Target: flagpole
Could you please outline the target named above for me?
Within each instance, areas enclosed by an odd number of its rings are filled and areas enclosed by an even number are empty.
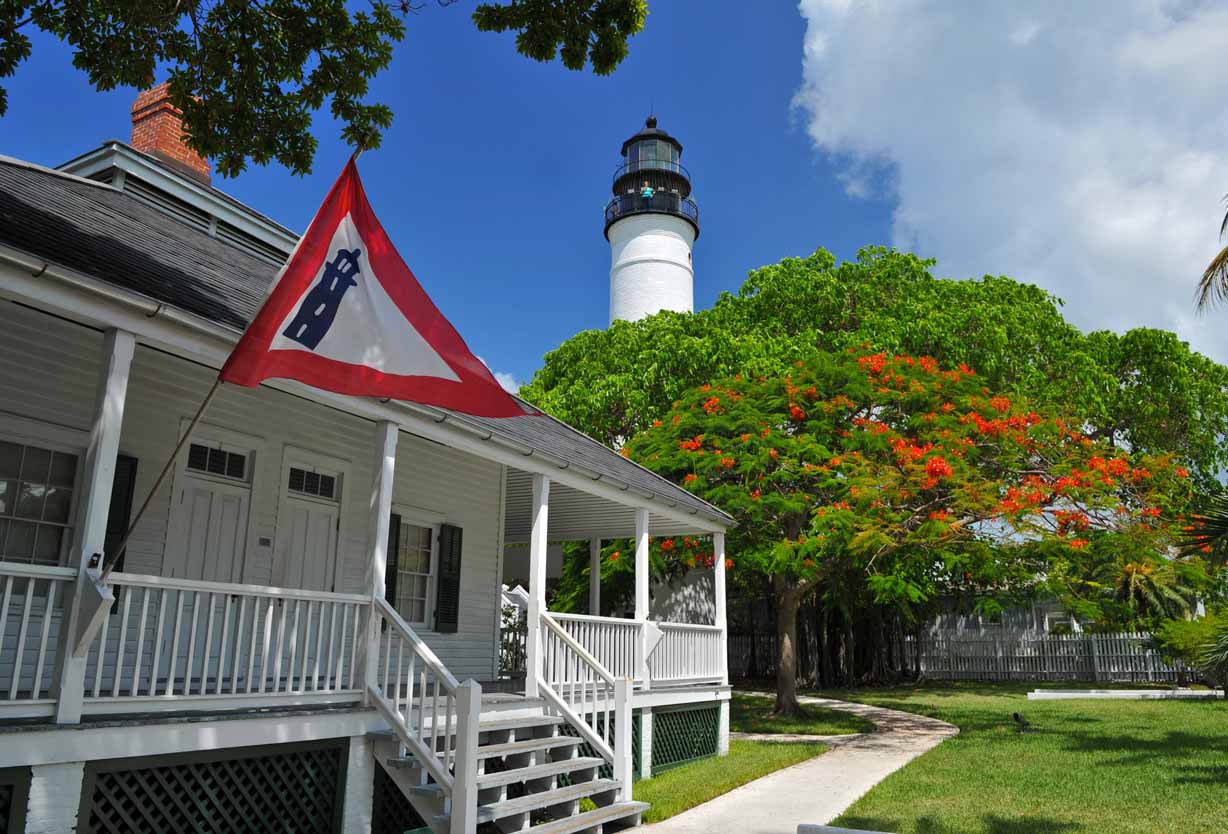
[[[193,417],[186,430],[180,438],[142,504],[131,521],[128,528],[114,553],[114,557],[108,560],[105,555],[101,578],[105,581],[124,552],[137,525],[153,499],[191,435],[223,384],[222,380],[217,378]]]

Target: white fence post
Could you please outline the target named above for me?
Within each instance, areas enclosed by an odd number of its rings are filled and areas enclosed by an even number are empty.
[[[477,753],[481,707],[481,686],[472,680],[467,680],[458,686],[456,691],[457,725],[454,780],[452,789],[449,834],[475,834],[477,827]]]
[[[615,681],[615,715],[614,719],[615,743],[613,769],[613,778],[620,783],[619,793],[621,801],[631,801],[633,780],[633,734],[631,700],[632,680],[624,677]]]

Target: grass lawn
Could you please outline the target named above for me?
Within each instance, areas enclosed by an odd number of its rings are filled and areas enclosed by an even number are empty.
[[[840,735],[874,731],[874,725],[865,719],[836,710],[812,706],[805,706],[803,715],[793,718],[778,718],[771,715],[774,704],[774,699],[736,693],[732,697],[730,712],[730,728],[732,732],[757,733],[778,733],[812,735]]]
[[[1228,831],[1228,704],[1221,702],[1159,701],[1026,701],[1025,692],[1035,684],[929,684],[921,687],[822,693],[826,695],[933,716],[960,726],[962,732],[881,782],[833,824],[849,827],[904,834],[1205,834]],[[1033,732],[1017,733],[1010,715],[1017,710],[1032,724]]]
[[[816,756],[826,751],[827,747],[818,743],[780,744],[782,743],[732,740],[729,756],[709,758],[675,768],[653,778],[637,782],[633,789],[634,799],[651,803],[651,807],[644,815],[644,822],[649,823],[663,820],[716,797],[757,778]]]

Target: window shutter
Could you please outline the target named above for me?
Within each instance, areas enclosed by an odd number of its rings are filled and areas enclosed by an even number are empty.
[[[121,454],[117,456],[116,465],[104,537],[104,552],[109,559],[123,539],[129,525],[133,503],[137,462],[137,458]],[[119,557],[114,569],[123,572],[126,553]]]
[[[437,590],[435,609],[435,631],[443,633],[455,633],[458,629],[460,586],[463,530],[456,526],[444,524],[440,527],[439,538],[439,561],[436,586]]]
[[[390,523],[386,559],[385,598],[395,609],[398,572],[399,542],[401,523],[401,518],[399,514],[393,512],[390,516]]]

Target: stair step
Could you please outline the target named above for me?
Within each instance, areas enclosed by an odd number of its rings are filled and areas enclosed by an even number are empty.
[[[546,822],[525,830],[522,834],[569,834],[595,827],[600,824],[612,821],[643,812],[651,806],[644,802],[621,802],[572,816]]]
[[[523,782],[584,769],[596,768],[605,764],[605,759],[594,757],[579,757],[550,762],[529,767],[515,768],[504,771],[479,775],[477,781],[479,788],[484,788]]]
[[[479,732],[484,732],[553,726],[565,723],[565,719],[558,716],[538,715],[503,718],[482,718],[479,722]],[[366,735],[373,740],[389,740],[399,738],[392,729],[370,730]],[[427,737],[432,735],[432,726],[428,723],[426,729]],[[441,736],[446,735],[446,725],[441,724],[440,731]],[[457,727],[457,722],[453,719],[451,731],[455,734]]]
[[[553,805],[585,798],[593,795],[619,789],[619,783],[612,779],[597,779],[551,790],[529,794],[521,797],[480,805],[477,810],[477,821],[480,823],[528,812]]]
[[[479,723],[479,732],[553,726],[565,723],[565,719],[559,716],[541,715],[534,715],[511,718],[503,718],[487,719],[483,717]]]
[[[550,736],[496,744],[478,746],[477,755],[479,759],[504,756],[527,752],[576,746],[582,743],[583,739],[572,736]]]

